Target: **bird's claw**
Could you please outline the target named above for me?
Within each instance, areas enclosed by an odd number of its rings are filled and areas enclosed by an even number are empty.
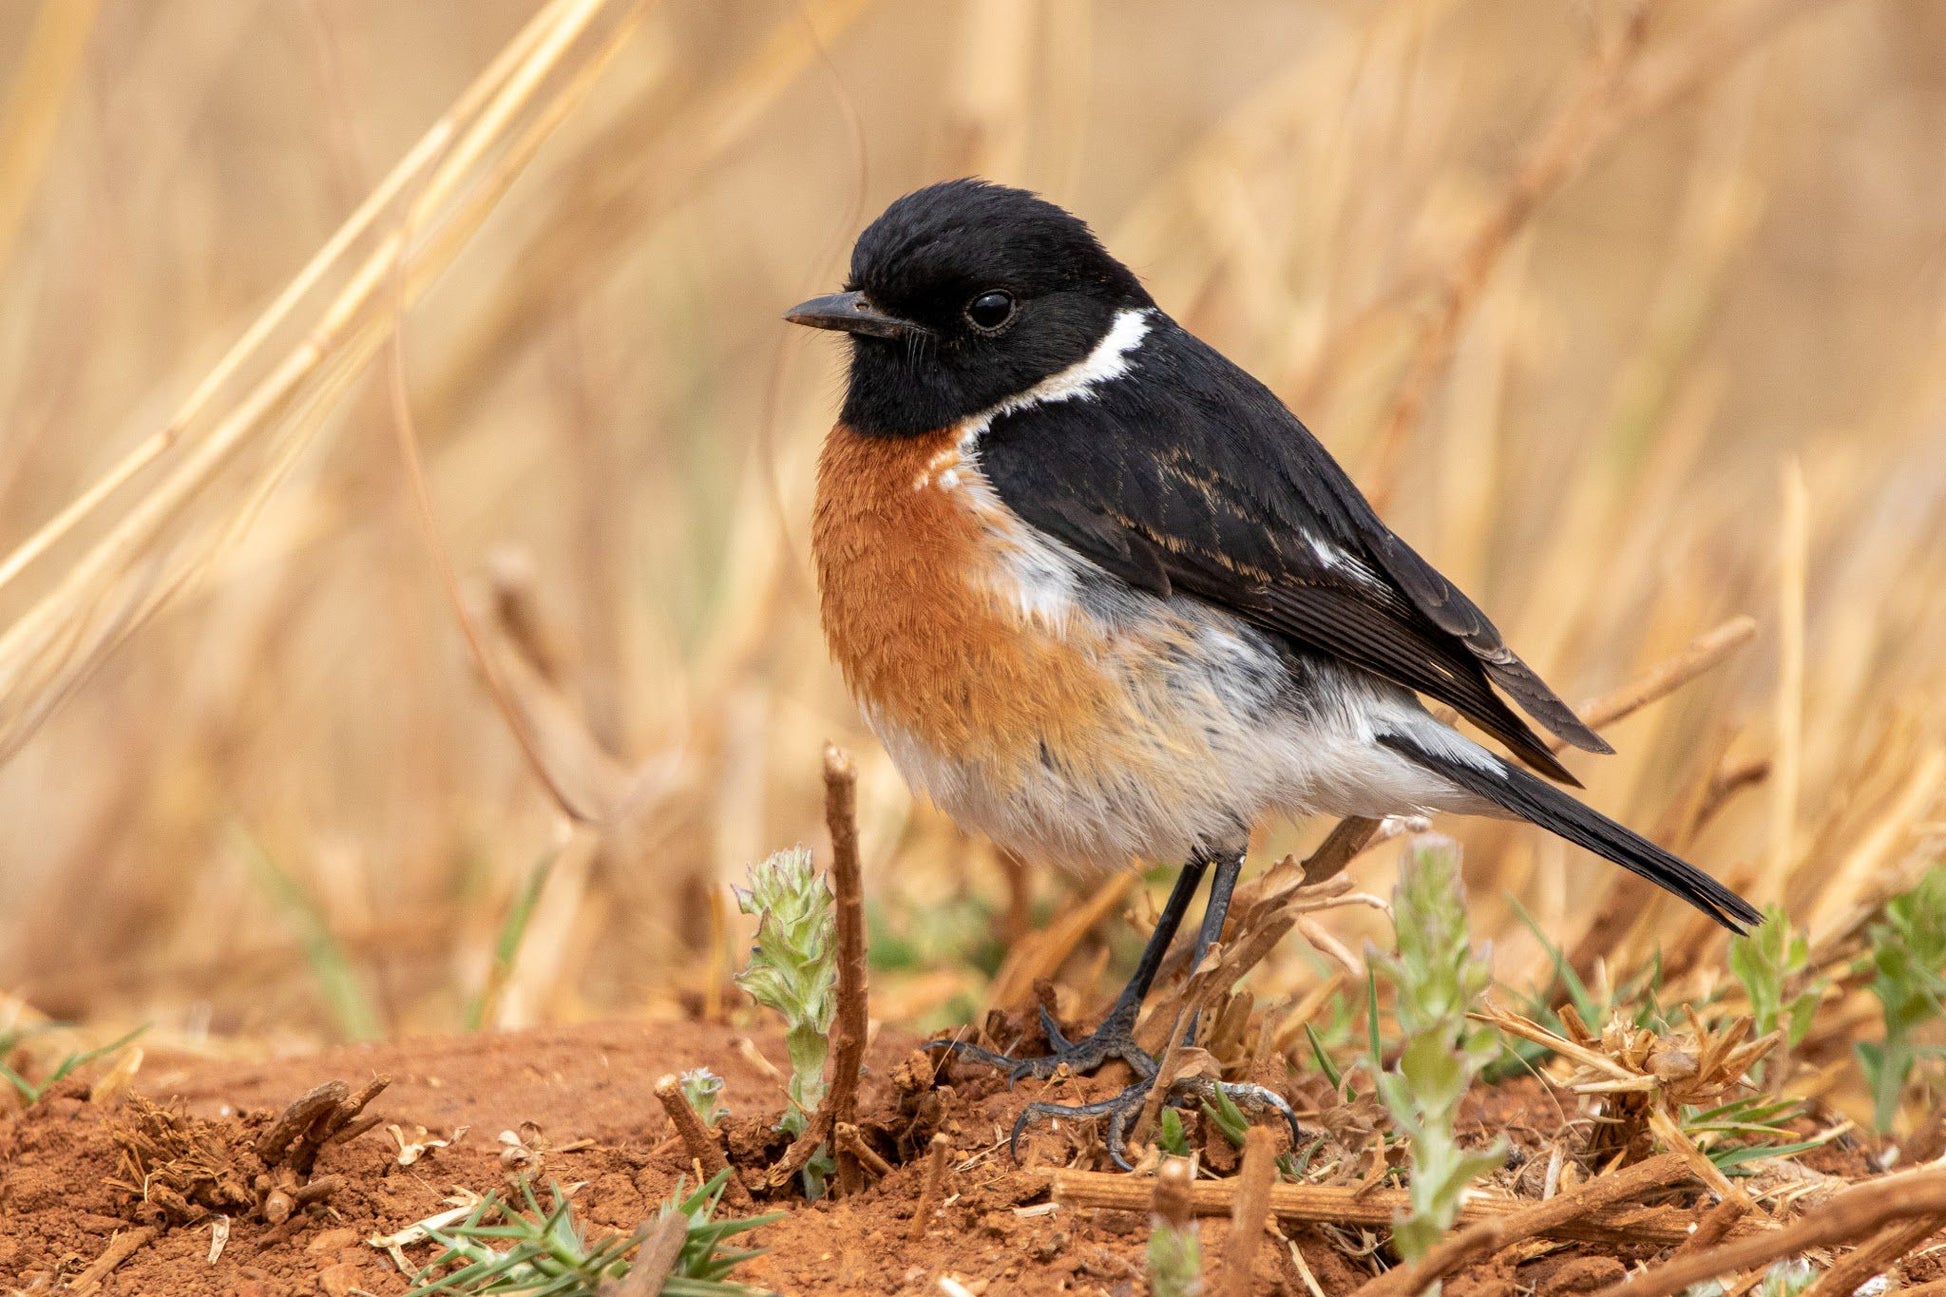
[[[1010,1057],[959,1040],[945,1039],[928,1042],[928,1048],[948,1051],[959,1057],[993,1067],[1007,1076],[1009,1086],[1025,1078],[1048,1079],[1064,1066],[1075,1075],[1091,1073],[1110,1060],[1118,1059],[1128,1064],[1141,1079],[1154,1077],[1157,1061],[1133,1039],[1132,1024],[1119,1014],[1112,1014],[1095,1032],[1077,1041],[1068,1040],[1048,1010],[1041,1007],[1041,1025],[1051,1048],[1049,1054],[1025,1058]]]
[[[1153,1075],[1145,1076],[1110,1098],[1090,1103],[1069,1105],[1043,1102],[1029,1103],[1018,1116],[1009,1135],[1010,1154],[1018,1161],[1018,1140],[1025,1129],[1040,1118],[1107,1117],[1108,1123],[1104,1144],[1113,1163],[1126,1172],[1134,1169],[1126,1155],[1126,1139],[1129,1127],[1145,1106],[1155,1081]],[[1244,1111],[1252,1113],[1274,1112],[1283,1118],[1294,1148],[1302,1141],[1302,1132],[1294,1112],[1282,1097],[1266,1087],[1243,1083],[1230,1083],[1195,1077],[1181,1078],[1171,1084],[1161,1106],[1181,1106],[1190,1099],[1211,1100],[1219,1091]]]

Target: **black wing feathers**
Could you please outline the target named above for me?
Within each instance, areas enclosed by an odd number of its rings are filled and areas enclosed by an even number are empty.
[[[1513,654],[1477,607],[1384,526],[1337,464],[1267,388],[1160,316],[1137,354],[1146,382],[1109,382],[1088,396],[997,418],[982,439],[982,463],[1005,502],[1026,520],[1130,584],[1158,595],[1178,591],[1218,604],[1301,646],[1330,654],[1453,707],[1541,772],[1567,783],[1576,781],[1492,687],[1495,682],[1546,727],[1575,745],[1602,752],[1609,749]]]

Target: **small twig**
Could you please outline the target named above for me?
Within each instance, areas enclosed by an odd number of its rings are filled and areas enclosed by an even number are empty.
[[[679,1078],[674,1074],[666,1074],[655,1084],[654,1091],[689,1154],[700,1166],[706,1177],[711,1177],[729,1168],[722,1148],[704,1125],[682,1092]],[[726,1195],[740,1207],[753,1206],[752,1197],[735,1172],[731,1171],[726,1180]]]
[[[1286,1224],[1330,1224],[1388,1228],[1396,1215],[1410,1207],[1406,1191],[1379,1189],[1361,1194],[1353,1185],[1275,1184],[1270,1191],[1270,1211],[1277,1220]],[[1695,1215],[1689,1210],[1617,1204],[1589,1209],[1576,1218],[1540,1229],[1539,1236],[1578,1241],[1676,1247],[1690,1237]],[[1046,1171],[1053,1197],[1072,1206],[1140,1212],[1148,1206],[1149,1183],[1139,1176],[1071,1170]],[[1532,1201],[1481,1194],[1462,1204],[1458,1221],[1464,1225],[1526,1211],[1534,1205]],[[1197,1182],[1192,1190],[1194,1213],[1200,1216],[1230,1215],[1234,1205],[1235,1179]],[[1741,1225],[1732,1231],[1738,1238],[1752,1230]],[[1544,1205],[1560,1203],[1563,1193]]]
[[[1665,1109],[1660,1095],[1652,1095],[1648,1110],[1649,1127],[1668,1147],[1688,1164],[1697,1178],[1711,1189],[1722,1201],[1737,1201],[1748,1215],[1765,1216],[1752,1199],[1717,1167]]]
[[[924,1168],[918,1202],[907,1236],[915,1242],[923,1239],[932,1216],[939,1206],[942,1197],[951,1141],[942,1133],[936,1133],[931,1139]]]
[[[1719,664],[1756,638],[1757,624],[1754,618],[1741,613],[1700,634],[1677,653],[1657,663],[1640,676],[1615,691],[1582,704],[1579,713],[1590,727],[1598,728],[1617,722],[1669,695]],[[1548,742],[1549,751],[1560,752],[1567,746],[1557,737]]]
[[[1270,1192],[1276,1173],[1276,1138],[1268,1127],[1253,1126],[1248,1132],[1231,1215],[1231,1227],[1225,1250],[1228,1297],[1249,1297],[1253,1290],[1254,1261],[1266,1231],[1270,1208]]]
[[[1870,1181],[1854,1186],[1822,1205],[1819,1210],[1776,1230],[1762,1232],[1719,1247],[1672,1260],[1637,1277],[1598,1291],[1593,1297],[1672,1297],[1688,1286],[1725,1273],[1747,1271],[1808,1250],[1845,1244],[1878,1231],[1893,1221],[1946,1219],[1946,1171],[1928,1171]]]
[[[858,1083],[868,1031],[868,1014],[862,878],[856,819],[856,774],[848,754],[828,743],[824,753],[827,824],[833,843],[832,881],[836,902],[838,963],[834,1043],[834,1069],[828,1099],[836,1126],[855,1123]],[[840,1154],[838,1161],[840,1193],[851,1194],[863,1187],[856,1162]]]
[[[75,1278],[68,1291],[73,1294],[86,1295],[98,1291],[106,1278],[130,1256],[153,1239],[158,1231],[153,1227],[144,1226],[115,1235],[99,1257]]]
[[[1305,860],[1303,877],[1305,885],[1316,885],[1336,876],[1371,842],[1378,832],[1383,821],[1358,817],[1348,817],[1338,822],[1314,852]]]
[[[857,1126],[849,1123],[842,1123],[835,1126],[834,1141],[838,1149],[848,1152],[876,1176],[882,1178],[892,1173],[894,1168],[865,1142]]]
[[[349,1087],[345,1082],[335,1080],[322,1083],[301,1095],[289,1105],[258,1139],[255,1152],[268,1165],[282,1164],[288,1151],[327,1114],[334,1112],[349,1095]]]
[[[862,874],[859,860],[855,805],[856,773],[847,754],[827,743],[824,754],[827,826],[833,841],[831,880],[834,897],[838,957],[831,1069],[826,1094],[808,1125],[766,1177],[770,1189],[782,1188],[806,1164],[838,1124],[855,1124],[858,1080],[862,1067],[868,1029]],[[863,1186],[856,1159],[848,1150],[836,1149],[839,1194],[854,1193]]]
[[[1698,1223],[1694,1232],[1668,1259],[1674,1260],[1714,1248],[1727,1238],[1732,1228],[1748,1213],[1748,1199],[1725,1198],[1707,1212]]]
[[[1401,1265],[1370,1280],[1357,1290],[1356,1297],[1411,1297],[1470,1262],[1537,1235],[1547,1234],[1605,1208],[1690,1179],[1690,1168],[1679,1154],[1665,1154],[1613,1173],[1598,1176],[1552,1198],[1498,1217],[1473,1223],[1434,1247],[1417,1265]]]
[[[1161,1107],[1174,1081],[1180,1051],[1190,1025],[1196,1020],[1200,1008],[1186,993],[1178,1006],[1165,1046],[1156,1055],[1157,1069],[1136,1120],[1128,1134],[1129,1142],[1139,1145],[1147,1142],[1149,1133],[1159,1118]]]

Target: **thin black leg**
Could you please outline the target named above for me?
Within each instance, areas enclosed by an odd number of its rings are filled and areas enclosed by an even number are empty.
[[[1188,967],[1190,976],[1199,968],[1210,947],[1220,939],[1225,924],[1233,893],[1243,865],[1245,853],[1241,850],[1219,858],[1211,884],[1210,895]],[[1199,1024],[1192,1020],[1186,1028],[1183,1039],[1184,1045],[1194,1045]]]
[[[1051,1049],[1047,1055],[1027,1058],[1010,1058],[961,1042],[937,1042],[937,1047],[949,1048],[962,1057],[987,1063],[1005,1070],[1012,1082],[1028,1076],[1046,1078],[1064,1065],[1077,1074],[1091,1072],[1110,1059],[1123,1059],[1143,1079],[1155,1074],[1155,1058],[1137,1044],[1132,1033],[1139,1013],[1208,867],[1213,861],[1201,854],[1184,863],[1135,970],[1098,1028],[1083,1040],[1069,1041],[1043,1006],[1040,1019]]]
[[[1177,933],[1210,862],[1206,857],[1198,855],[1186,862],[1181,869],[1134,971],[1103,1023],[1121,1021],[1132,1026]]]
[[[1216,871],[1211,883],[1211,890],[1204,917],[1198,933],[1189,969],[1192,974],[1201,963],[1209,948],[1220,939],[1227,917],[1234,889],[1243,866],[1245,853],[1240,850],[1221,857],[1216,863]]]

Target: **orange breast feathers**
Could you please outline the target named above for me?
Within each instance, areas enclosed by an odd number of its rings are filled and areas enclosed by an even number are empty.
[[[1023,523],[999,501],[976,464],[961,462],[957,427],[913,437],[871,439],[840,424],[829,434],[820,457],[813,537],[826,638],[849,686],[876,726],[889,723],[943,756],[984,766],[992,777],[1038,759],[1042,748],[1071,755],[1097,747],[1103,721],[1127,708],[1123,686],[1105,666],[1088,619],[1028,608],[1010,567],[1034,542]]]

